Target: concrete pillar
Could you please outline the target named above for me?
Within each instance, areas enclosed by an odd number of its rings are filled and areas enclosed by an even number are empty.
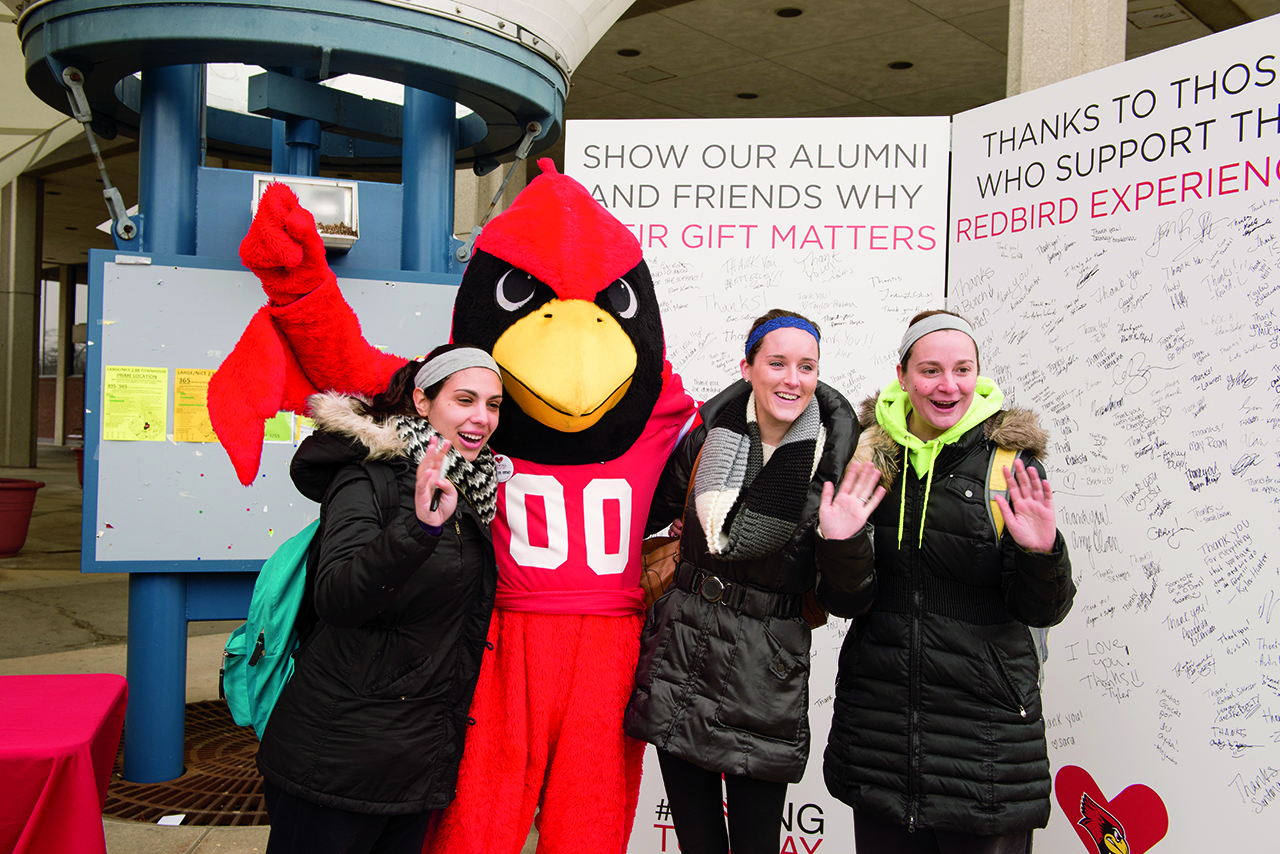
[[[0,190],[0,466],[25,468],[36,466],[37,405],[40,233],[41,214],[39,181],[32,176],[20,175]]]
[[[454,196],[454,233],[459,240],[466,240],[473,226],[480,223],[485,216],[507,172],[513,164],[506,163],[482,176],[476,176],[470,168],[457,172]],[[502,197],[494,208],[490,218],[505,210],[527,183],[528,174],[541,174],[536,166],[525,160],[515,164],[515,171],[503,192]]]
[[[1007,76],[1007,97],[1125,61],[1126,0],[1011,0]]]

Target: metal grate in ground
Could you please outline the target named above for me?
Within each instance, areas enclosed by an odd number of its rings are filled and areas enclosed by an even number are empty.
[[[239,727],[233,721],[223,700],[192,703],[186,706],[185,725],[184,774],[175,780],[152,784],[139,784],[126,781],[121,777],[123,752],[118,754],[103,814],[112,817],[150,823],[165,815],[185,814],[184,825],[207,826],[269,825],[262,790],[262,780],[254,763],[258,742],[251,727]]]

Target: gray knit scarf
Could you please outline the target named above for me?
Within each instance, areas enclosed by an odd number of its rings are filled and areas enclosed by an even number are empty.
[[[765,465],[754,399],[750,386],[745,384],[742,394],[729,401],[709,429],[703,447],[693,489],[693,501],[710,552],[732,561],[762,558],[779,550],[795,530],[825,443],[825,432],[816,398],[810,400]]]
[[[487,444],[473,462],[467,460],[452,446],[446,458],[445,476],[455,485],[474,510],[484,524],[489,524],[495,516],[497,484],[495,473],[497,460]],[[405,455],[415,467],[425,454],[429,440],[439,434],[425,418],[401,415],[393,419],[397,433],[405,443]]]

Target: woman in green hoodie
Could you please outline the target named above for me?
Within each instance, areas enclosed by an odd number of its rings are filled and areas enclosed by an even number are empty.
[[[832,794],[853,807],[858,853],[1001,854],[1030,851],[1032,829],[1048,823],[1051,785],[1039,690],[1039,662],[1030,628],[1055,625],[1069,613],[1075,591],[1065,544],[1055,525],[1052,493],[1040,462],[1048,439],[1032,412],[1002,410],[1003,395],[992,380],[980,376],[978,348],[972,326],[951,312],[926,312],[914,317],[902,340],[897,376],[863,412],[865,424],[856,457],[874,462],[889,493],[871,515],[879,593],[869,613],[854,623],[841,650],[833,722],[824,759],[825,780]],[[1002,466],[1010,497],[994,496],[1005,526],[998,536],[987,502],[987,479],[997,447],[1021,452],[1011,467]],[[840,614],[840,602],[827,601],[830,611]]]

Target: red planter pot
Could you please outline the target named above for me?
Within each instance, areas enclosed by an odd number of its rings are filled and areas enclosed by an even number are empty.
[[[43,482],[22,479],[0,478],[0,559],[14,556],[21,550],[27,537],[37,490],[45,486]]]

